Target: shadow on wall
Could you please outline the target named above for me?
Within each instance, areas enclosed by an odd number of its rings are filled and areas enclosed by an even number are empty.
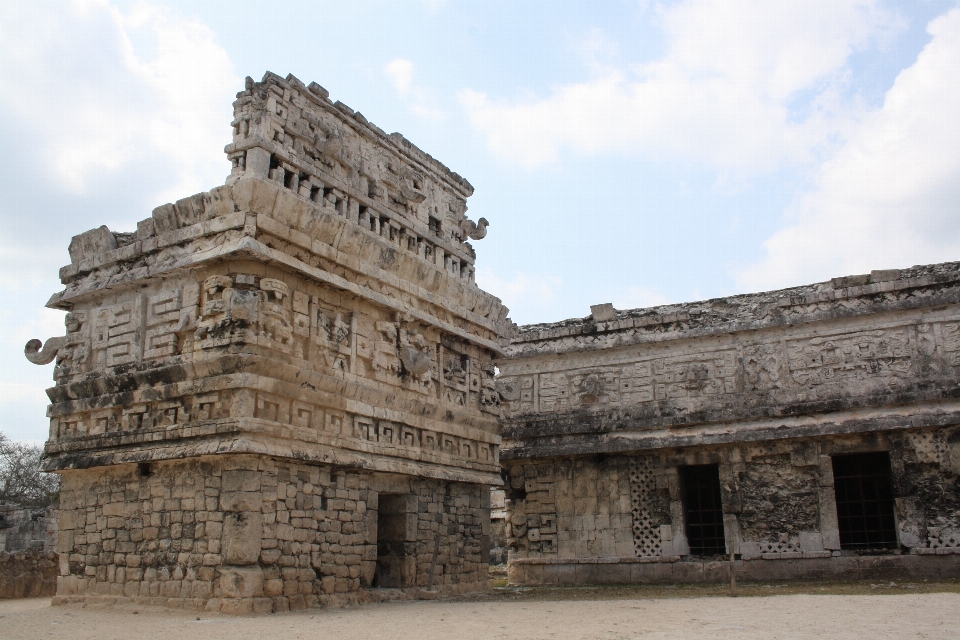
[[[58,570],[58,555],[54,552],[44,552],[36,550],[18,553],[0,552],[0,599],[6,599],[36,597],[49,597],[55,595]]]

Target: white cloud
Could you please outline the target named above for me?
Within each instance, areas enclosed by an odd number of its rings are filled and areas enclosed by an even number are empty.
[[[50,337],[61,336],[65,334],[64,320],[65,312],[60,310],[50,309],[41,306],[22,311],[6,309],[0,315],[0,324],[3,328],[3,334],[0,338],[0,343],[22,350],[27,341],[35,338],[45,341]]]
[[[655,159],[674,158],[699,161],[737,170],[769,170],[784,162],[810,161],[821,146],[830,144],[849,123],[848,108],[838,101],[849,54],[899,26],[897,19],[870,0],[783,1],[753,0],[734,3],[720,0],[690,0],[659,10],[668,45],[664,58],[629,69],[607,69],[591,64],[599,75],[587,81],[555,87],[550,97],[516,102],[494,100],[477,90],[465,89],[458,96],[473,125],[485,135],[489,146],[498,156],[531,167],[558,159],[564,149],[587,154],[619,153]],[[792,102],[802,93],[811,95],[802,118],[795,115]],[[595,52],[599,36],[592,31],[583,50]]]
[[[29,339],[38,338],[44,341],[51,337],[64,335],[63,312],[42,308],[42,302],[27,293],[8,301],[0,310],[0,357],[5,365],[0,374],[0,430],[16,440],[40,440],[46,435],[48,423],[44,413],[49,402],[44,390],[53,384],[51,377],[53,365],[37,366],[28,362],[23,354],[24,346]]]
[[[230,140],[229,124],[233,95],[242,83],[234,71],[230,59],[207,26],[184,18],[165,7],[142,3],[125,13],[105,0],[69,3],[41,2],[0,4],[0,82],[6,89],[0,96],[1,105],[40,135],[49,172],[60,186],[80,195],[106,173],[115,172],[134,163],[160,164],[175,177],[158,197],[159,203],[220,184],[229,169],[221,148]]]
[[[0,405],[18,402],[29,402],[33,404],[46,405],[48,402],[44,388],[29,384],[0,382]]]
[[[148,217],[150,207],[220,185],[230,169],[222,148],[231,138],[232,101],[242,82],[210,28],[162,6],[138,2],[122,10],[106,0],[59,2],[33,0],[29,2],[0,2],[0,137],[8,154],[0,191],[0,362],[0,429],[18,439],[41,439],[47,431],[45,388],[51,385],[52,364],[37,368],[22,356],[27,339],[64,335],[62,312],[42,308],[50,293],[60,288],[56,270],[66,262],[69,236],[104,223],[129,230],[135,220]]]
[[[397,91],[401,96],[405,96],[409,91],[412,80],[413,70],[413,63],[408,59],[397,58],[388,63],[385,68],[387,74]]]
[[[427,91],[413,82],[414,70],[414,63],[408,59],[396,58],[385,66],[384,70],[397,92],[400,98],[415,115],[430,120],[438,120],[445,117],[444,113],[435,103]]]
[[[560,294],[562,282],[560,277],[545,274],[517,273],[510,279],[503,279],[488,268],[482,268],[477,271],[476,277],[478,285],[484,290],[494,292],[510,310],[510,319],[519,324],[523,324],[552,321],[560,316]]]
[[[6,230],[0,228],[0,291],[10,293],[27,289],[35,289],[53,284],[54,288],[58,284],[56,280],[57,271],[67,254],[66,248],[60,252],[49,252],[49,255],[42,254],[38,255],[36,248],[27,243],[19,242]]]
[[[960,10],[955,9],[929,23],[928,30],[933,37],[912,66],[901,72],[885,97],[884,105],[865,116],[861,125],[834,157],[821,166],[815,188],[798,200],[792,212],[794,221],[765,241],[766,258],[738,272],[738,286],[750,290],[781,287],[878,269],[960,260],[960,118]]]

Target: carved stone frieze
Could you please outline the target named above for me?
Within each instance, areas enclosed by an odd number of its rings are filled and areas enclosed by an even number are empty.
[[[610,305],[597,305],[589,319],[523,327],[507,349],[510,357],[498,361],[505,419],[506,457],[515,445],[530,455],[531,447],[555,455],[601,450],[630,450],[646,442],[688,444],[707,435],[734,442],[742,431],[758,429],[767,437],[800,437],[816,426],[777,422],[823,412],[825,406],[840,414],[829,428],[841,432],[874,424],[895,425],[899,405],[915,403],[929,412],[949,400],[954,380],[960,380],[960,265],[951,263],[854,278],[840,278],[820,285],[647,310],[618,311]],[[591,433],[625,434],[607,439],[589,439]],[[877,415],[862,420],[856,411],[875,410]]]
[[[513,327],[500,301],[477,288],[473,280],[475,254],[465,238],[483,238],[489,223],[482,217],[475,225],[465,217],[471,184],[397,134],[388,135],[344,104],[331,102],[322,87],[268,74],[260,84],[250,80],[234,105],[233,142],[225,151],[235,167],[225,186],[156,208],[134,233],[117,233],[103,227],[78,235],[70,245],[71,264],[60,271],[66,289],[52,298],[50,305],[68,310],[65,336],[27,343],[24,355],[37,364],[55,361],[49,466],[57,468],[60,442],[95,458],[99,449],[128,446],[130,455],[175,439],[183,452],[206,451],[199,441],[218,432],[248,433],[246,420],[259,420],[270,433],[294,440],[315,431],[333,439],[324,446],[342,446],[367,456],[366,468],[391,468],[390,457],[411,458],[406,446],[436,452],[439,477],[469,469],[470,477],[495,482],[496,437],[480,438],[479,433],[495,434],[501,409],[492,364]],[[356,439],[351,430],[368,414],[375,438]],[[458,426],[445,431],[401,418],[408,411],[421,421],[442,420]],[[261,385],[251,396],[249,380]]]
[[[910,331],[906,326],[889,329],[879,329],[797,340],[788,341],[787,346],[791,376],[797,385],[809,387],[825,384],[842,383],[846,380],[864,380],[868,377],[881,377],[896,385],[895,377],[909,375],[911,368],[911,358],[914,350],[910,338]]]

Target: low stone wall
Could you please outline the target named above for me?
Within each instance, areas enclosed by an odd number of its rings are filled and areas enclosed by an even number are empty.
[[[58,558],[56,553],[43,553],[35,551],[18,553],[0,552],[0,599],[53,596],[56,591],[58,568]]]
[[[730,562],[683,560],[677,557],[650,561],[646,558],[530,558],[511,560],[508,571],[509,584],[517,585],[576,584],[660,584],[683,583],[722,583],[730,581]],[[844,556],[819,558],[736,560],[735,565],[736,578],[742,581],[814,580],[839,581],[873,580],[932,581],[960,579],[960,555],[950,548],[949,553],[925,555]]]

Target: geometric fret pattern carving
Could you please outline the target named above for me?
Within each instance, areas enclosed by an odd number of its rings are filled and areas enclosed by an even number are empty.
[[[656,510],[653,503],[656,498],[656,476],[654,472],[653,459],[649,457],[631,457],[629,471],[631,493],[633,524],[633,534],[635,554],[639,557],[661,556],[662,550],[660,528],[660,521],[654,521]]]
[[[928,545],[930,549],[947,548],[955,548],[960,547],[960,531],[945,529],[938,527],[928,527]]]
[[[761,553],[797,553],[801,552],[798,537],[791,538],[787,533],[782,533],[777,541],[760,541],[760,549]]]

